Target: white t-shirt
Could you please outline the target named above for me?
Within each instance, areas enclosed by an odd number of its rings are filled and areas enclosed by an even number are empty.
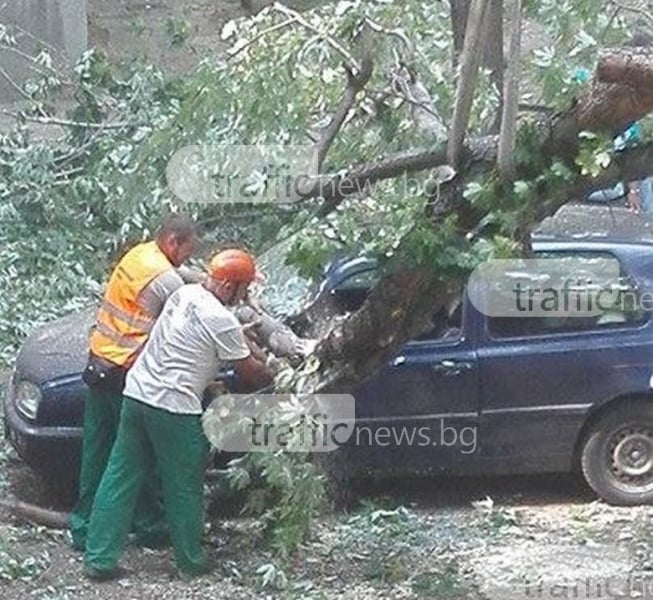
[[[166,301],[175,291],[184,285],[184,281],[175,268],[171,268],[157,276],[144,287],[137,299],[137,303],[151,315],[156,318],[162,311]]]
[[[221,302],[200,284],[184,285],[170,296],[152,330],[143,350],[127,374],[124,394],[149,405],[179,414],[202,414],[201,404],[203,392],[216,376],[222,361],[239,360],[249,357],[250,353],[239,321]]]

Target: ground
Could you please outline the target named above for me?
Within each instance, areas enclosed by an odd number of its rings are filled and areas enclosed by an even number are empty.
[[[639,590],[653,590],[653,565],[650,559],[651,519],[653,507],[617,508],[598,502],[577,476],[548,476],[533,478],[406,480],[369,487],[350,511],[326,515],[318,522],[310,541],[289,565],[280,566],[264,551],[254,522],[242,518],[214,519],[207,527],[205,541],[213,566],[211,574],[189,582],[176,577],[170,550],[155,551],[129,546],[121,564],[128,572],[120,581],[100,584],[90,583],[82,577],[81,555],[71,549],[67,534],[22,524],[0,513],[0,588],[3,598],[239,598],[314,598],[318,599],[431,598],[457,600],[543,598],[582,598],[653,597],[650,591],[640,595]],[[52,501],[35,478],[7,449],[3,450],[3,493],[53,506]]]
[[[129,545],[121,563],[127,572],[119,581],[96,584],[83,579],[81,554],[72,550],[67,533],[21,523],[0,509],[0,592],[2,599],[133,598],[266,598],[371,600],[376,599],[504,600],[528,598],[653,598],[653,559],[651,552],[653,507],[616,508],[597,501],[578,474],[513,478],[408,480],[366,483],[351,509],[323,516],[317,523],[310,540],[290,563],[281,564],[265,551],[256,522],[245,518],[213,517],[207,525],[205,542],[212,566],[211,574],[189,582],[176,576],[171,550],[150,550]],[[0,447],[0,494],[4,499],[14,497],[58,510],[69,510],[71,500],[54,496],[2,440]]]

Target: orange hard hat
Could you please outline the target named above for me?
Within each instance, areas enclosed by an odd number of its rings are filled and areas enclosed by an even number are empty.
[[[238,249],[228,249],[217,253],[210,261],[208,270],[209,276],[216,280],[225,281],[229,281],[237,283],[250,283],[256,278],[257,274],[254,259],[251,254],[246,251]]]

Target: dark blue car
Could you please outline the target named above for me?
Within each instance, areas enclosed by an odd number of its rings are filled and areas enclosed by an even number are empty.
[[[610,314],[579,318],[532,318],[488,317],[478,311],[463,292],[458,303],[434,315],[433,328],[401,348],[393,360],[356,392],[356,429],[346,446],[338,451],[352,476],[386,476],[394,474],[520,474],[582,470],[589,485],[605,500],[622,505],[653,502],[653,324],[650,311],[633,306]],[[86,356],[86,343],[92,312],[67,317],[35,331],[22,347],[5,398],[5,432],[27,464],[50,479],[73,478],[78,468],[84,390],[80,375]],[[619,260],[621,285],[627,285],[635,298],[653,293],[653,243],[638,236],[589,236],[539,235],[532,240],[534,253],[553,257],[606,256]],[[377,273],[375,262],[358,259],[332,265],[321,290],[344,311],[356,308],[363,300]]]

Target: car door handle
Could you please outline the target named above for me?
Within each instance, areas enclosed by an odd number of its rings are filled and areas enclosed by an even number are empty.
[[[432,369],[436,372],[448,376],[457,376],[464,372],[472,370],[474,366],[473,362],[449,360],[444,360],[432,366]]]

